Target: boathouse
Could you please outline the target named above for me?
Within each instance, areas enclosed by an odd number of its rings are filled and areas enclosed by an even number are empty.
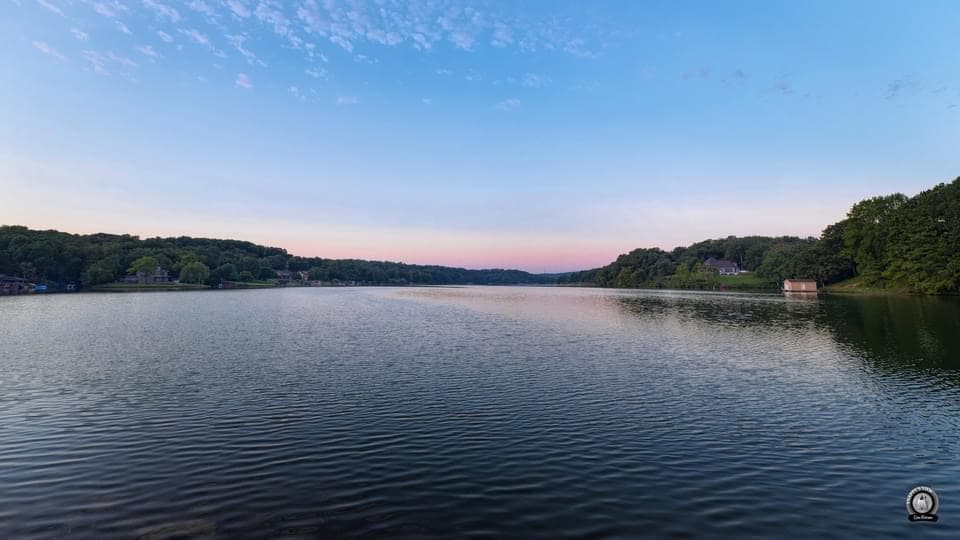
[[[26,279],[0,274],[0,295],[16,295],[29,293],[33,291],[34,284]]]
[[[816,280],[808,279],[785,279],[783,285],[783,292],[792,292],[817,293],[817,284]]]

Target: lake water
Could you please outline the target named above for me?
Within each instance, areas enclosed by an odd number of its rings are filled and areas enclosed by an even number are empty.
[[[0,538],[132,538],[501,537],[960,538],[960,303],[953,299],[824,297],[812,300],[760,295],[556,288],[468,287],[464,288],[320,288],[132,294],[87,294],[0,298]],[[908,523],[904,498],[917,484],[937,489],[941,502],[939,523]]]

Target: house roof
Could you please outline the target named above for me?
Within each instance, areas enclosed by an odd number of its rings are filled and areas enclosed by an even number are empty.
[[[735,267],[738,265],[735,262],[726,260],[721,260],[711,257],[706,260],[704,264],[712,266],[721,267]]]
[[[0,274],[0,281],[5,282],[27,282],[28,280],[24,278],[15,277],[13,276],[9,276],[4,274]]]
[[[812,279],[785,279],[785,284],[786,282],[795,283],[816,283],[816,280]]]

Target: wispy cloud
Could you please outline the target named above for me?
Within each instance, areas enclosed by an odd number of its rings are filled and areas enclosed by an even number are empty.
[[[289,93],[296,98],[301,100],[305,99],[305,97],[299,88],[300,87],[295,86],[291,86],[287,89]]]
[[[202,14],[209,18],[214,18],[216,14],[215,10],[208,4],[202,0],[192,0],[186,4],[188,8],[195,12]]]
[[[188,39],[196,44],[203,45],[208,47],[212,46],[210,39],[207,35],[194,28],[187,29],[181,29],[180,32],[188,38]]]
[[[250,10],[246,5],[246,4],[239,0],[226,0],[226,3],[230,10],[237,16],[241,18],[248,18],[251,14]]]
[[[104,56],[98,52],[91,50],[83,50],[81,54],[85,60],[89,63],[91,68],[97,73],[101,75],[108,76],[110,75],[110,71],[106,67],[107,62]]]
[[[505,111],[509,111],[514,110],[520,107],[521,103],[519,99],[514,98],[511,98],[498,102],[495,107],[499,110]]]
[[[182,29],[179,31],[191,41],[196,44],[204,46],[215,56],[219,58],[227,58],[226,53],[215,46],[207,35],[194,28],[187,29]]]
[[[45,0],[36,0],[37,4],[52,12],[62,16],[64,15],[63,11],[57,6],[52,4]]]
[[[243,73],[239,73],[236,77],[235,82],[235,86],[240,87],[246,89],[251,89],[253,86],[252,82],[248,75]]]
[[[45,42],[41,41],[34,41],[32,44],[34,48],[40,51],[61,61],[65,61],[68,59],[66,57],[54,48]]]
[[[425,105],[431,105],[433,104],[433,100],[434,99],[425,97],[421,99],[421,103],[422,103]]]
[[[512,31],[508,25],[498,21],[494,25],[493,33],[490,44],[495,47],[502,48],[510,46],[514,41]]]
[[[457,47],[468,51],[472,49],[476,39],[474,35],[466,31],[457,30],[449,35],[449,40]]]
[[[126,12],[130,9],[128,7],[117,0],[107,0],[106,3],[97,1],[95,2],[84,2],[89,3],[93,10],[104,17],[113,18],[117,17],[118,12]]]
[[[563,50],[571,55],[583,58],[595,58],[599,57],[599,53],[590,50],[587,46],[586,40],[581,37],[577,37],[570,40],[563,46]]]
[[[168,20],[173,23],[178,23],[181,19],[179,12],[174,8],[161,3],[155,0],[143,0],[143,5],[160,17]]]
[[[338,96],[335,102],[339,105],[354,105],[359,103],[359,98],[355,96]]]
[[[352,53],[357,44],[365,43],[384,46],[407,45],[419,50],[430,50],[445,42],[454,49],[473,51],[486,43],[495,48],[518,47],[525,53],[543,49],[561,50],[579,57],[593,57],[597,54],[590,49],[588,40],[579,33],[585,29],[579,25],[562,24],[559,20],[544,21],[532,18],[523,19],[516,15],[507,16],[495,10],[484,11],[469,4],[440,2],[383,2],[371,3],[357,2],[341,3],[317,0],[303,0],[295,9],[296,17],[305,32],[322,37]]]
[[[283,12],[283,4],[275,0],[260,0],[257,5],[254,11],[254,16],[262,23],[271,27],[275,34],[286,37],[291,37],[291,23],[289,19]]]
[[[136,62],[129,58],[125,56],[117,54],[109,50],[106,55],[108,59],[109,59],[116,63],[128,68],[134,68],[138,66]]]
[[[148,45],[141,45],[136,48],[139,52],[148,57],[153,59],[157,59],[162,57],[152,46]]]
[[[581,24],[574,19],[553,17],[543,20],[516,10],[504,10],[494,5],[474,5],[464,0],[380,0],[376,2],[321,0],[299,0],[290,3],[278,0],[33,0],[51,13],[63,16],[67,10],[75,26],[70,32],[79,41],[91,40],[80,8],[107,18],[117,30],[128,36],[138,35],[140,44],[132,44],[130,49],[156,61],[171,55],[163,47],[147,45],[144,36],[154,36],[180,50],[188,43],[203,46],[217,58],[242,57],[249,65],[266,66],[266,47],[282,46],[281,53],[299,55],[304,64],[299,69],[311,77],[324,80],[329,77],[327,70],[313,67],[320,61],[328,63],[328,48],[348,51],[355,62],[374,64],[381,57],[374,48],[408,47],[420,51],[442,49],[451,54],[466,55],[485,48],[514,49],[520,52],[550,51],[584,57],[594,56],[594,39],[601,34],[599,23]],[[549,84],[549,77],[528,72],[513,83],[530,88],[539,88]],[[463,80],[475,82],[489,79],[475,70],[457,68],[456,75]],[[91,65],[117,67],[116,62],[100,52],[103,62],[97,64],[86,55]],[[435,74],[445,76],[455,75],[452,69],[436,68]]]
[[[261,60],[250,50],[245,48],[244,44],[248,38],[244,33],[239,35],[228,35],[224,37],[251,65],[258,65],[262,67],[266,67],[266,63]]]
[[[327,70],[320,68],[307,68],[304,73],[307,75],[316,79],[327,79]]]
[[[550,83],[550,78],[536,73],[525,73],[519,80],[519,84],[525,87],[532,88],[540,88],[545,86]]]

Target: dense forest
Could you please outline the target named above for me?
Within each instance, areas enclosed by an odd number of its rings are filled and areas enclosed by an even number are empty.
[[[859,287],[891,289],[928,294],[952,294],[960,292],[960,177],[948,184],[940,184],[913,197],[897,194],[871,198],[855,204],[844,219],[825,228],[819,238],[776,237],[731,237],[700,242],[687,247],[678,247],[668,252],[657,248],[638,249],[622,255],[609,265],[560,277],[559,282],[582,283],[616,287],[683,287],[699,288],[716,286],[721,282],[701,263],[709,257],[733,260],[757,280],[773,286],[787,278],[812,278],[825,285],[851,279]]]
[[[523,271],[498,269],[480,270],[374,261],[315,258],[292,256],[283,249],[258,245],[243,241],[184,237],[141,239],[135,236],[104,234],[79,235],[53,231],[32,230],[21,226],[1,226],[0,231],[0,274],[23,277],[55,287],[70,283],[86,287],[115,282],[124,276],[161,267],[182,281],[215,286],[224,281],[249,281],[274,279],[278,270],[307,271],[311,280],[330,282],[356,282],[362,284],[532,284],[553,282],[555,277],[528,273]]]

